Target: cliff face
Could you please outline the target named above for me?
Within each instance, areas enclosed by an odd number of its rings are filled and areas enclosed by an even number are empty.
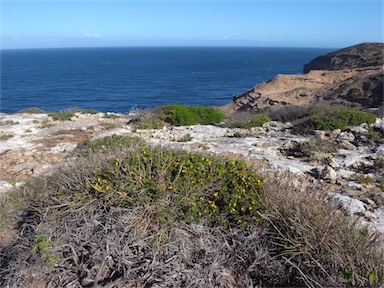
[[[316,58],[304,66],[304,73],[307,73],[312,70],[340,70],[374,66],[383,66],[384,62],[384,43],[363,43],[332,52],[325,55],[322,55]]]
[[[241,94],[234,96],[233,103],[226,106],[227,110],[255,110],[267,108],[272,106],[325,104],[326,105],[339,105],[373,107],[380,107],[383,103],[383,81],[384,77],[383,68],[384,61],[383,58],[384,44],[378,43],[365,43],[340,50],[318,57],[306,65],[304,69],[306,73],[302,75],[279,75],[268,81],[257,85],[253,88]]]

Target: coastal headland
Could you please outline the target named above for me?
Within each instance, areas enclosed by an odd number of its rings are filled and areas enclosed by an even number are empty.
[[[116,210],[110,202],[91,207],[100,200],[96,197],[84,204],[72,202],[77,196],[66,198],[66,202],[46,207],[31,202],[17,205],[11,193],[26,193],[25,184],[38,179],[47,179],[41,190],[55,179],[54,175],[79,160],[79,146],[118,135],[142,140],[150,146],[173,151],[185,151],[208,157],[226,157],[243,160],[259,173],[266,182],[275,183],[273,188],[267,183],[265,192],[277,191],[292,197],[314,190],[333,207],[334,219],[352,219],[356,226],[366,228],[383,248],[384,234],[384,133],[383,102],[383,43],[364,43],[320,56],[306,65],[302,75],[280,75],[245,92],[234,97],[233,102],[219,109],[225,114],[224,120],[214,125],[173,125],[161,118],[163,108],[120,114],[81,110],[58,112],[47,112],[34,108],[11,114],[0,114],[0,195],[4,208],[0,237],[1,265],[0,282],[14,287],[33,283],[37,287],[61,285],[68,287],[88,287],[100,285],[114,285],[162,287],[192,283],[206,287],[241,287],[259,281],[263,287],[287,284],[326,287],[348,287],[364,283],[373,286],[381,284],[383,275],[377,270],[367,271],[362,277],[360,270],[345,260],[346,267],[332,267],[330,259],[297,258],[268,254],[277,247],[270,246],[258,254],[256,247],[246,241],[252,240],[262,248],[265,242],[256,243],[272,225],[280,235],[290,235],[285,245],[309,242],[304,225],[291,234],[273,222],[275,208],[262,212],[259,221],[267,223],[262,228],[243,230],[217,228],[203,219],[201,224],[168,222],[163,226],[152,213],[160,204],[146,206],[143,213],[135,216],[125,206]],[[65,223],[62,233],[72,233],[71,242],[48,229],[44,222],[54,210],[65,219],[70,212],[79,216]],[[98,250],[95,238],[87,242],[79,231],[83,219],[94,235],[105,235],[99,243],[103,247]],[[118,231],[122,240],[128,234],[132,237],[120,251],[106,235]],[[120,213],[123,227],[107,219],[113,213]],[[255,115],[265,115],[263,123],[252,125]],[[119,167],[120,158],[109,159],[106,152],[105,161]],[[334,118],[338,125],[345,120],[341,128],[322,129],[318,127],[332,127]],[[283,251],[298,251],[306,256],[311,254],[292,246]],[[312,264],[298,268],[297,263],[304,259]],[[272,281],[274,268],[278,270],[277,282]],[[313,275],[320,270],[324,272],[322,280]],[[203,202],[209,196],[201,194],[197,201]],[[89,220],[86,215],[90,210],[95,220]],[[293,216],[289,225],[299,225]],[[176,179],[181,175],[184,168],[180,166]],[[222,260],[216,252],[230,257]],[[136,232],[123,231],[125,225]],[[37,272],[32,267],[46,265]],[[93,183],[89,191],[98,191]],[[239,264],[246,272],[237,271]],[[267,266],[258,267],[257,260]],[[165,191],[174,191],[170,184]],[[106,194],[110,188],[100,188]],[[240,255],[252,259],[235,258]],[[342,247],[331,247],[334,252]],[[315,213],[307,218],[316,219]],[[237,242],[251,246],[238,246]],[[212,207],[218,203],[208,202]],[[275,256],[282,262],[275,262]],[[210,199],[218,196],[213,193]]]

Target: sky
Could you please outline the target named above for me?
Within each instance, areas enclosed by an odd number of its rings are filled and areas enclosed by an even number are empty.
[[[160,46],[240,46],[263,47],[312,47],[341,48],[364,42],[384,42],[383,28],[384,0],[1,0],[1,49],[76,47]]]

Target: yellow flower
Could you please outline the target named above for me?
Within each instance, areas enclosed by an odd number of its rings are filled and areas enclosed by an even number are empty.
[[[204,196],[200,196],[199,200],[200,198],[200,200],[204,200]]]
[[[214,197],[218,197],[218,194],[220,193],[216,192],[213,194]]]

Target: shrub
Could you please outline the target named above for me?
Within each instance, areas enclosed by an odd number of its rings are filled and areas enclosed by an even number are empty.
[[[96,167],[94,175],[90,175],[86,182],[90,183],[76,194],[75,199],[73,193],[62,193],[66,201],[93,201],[93,199],[102,199],[112,205],[123,207],[133,207],[139,205],[158,205],[156,214],[162,214],[166,218],[190,221],[198,221],[202,218],[223,225],[245,225],[258,219],[258,213],[265,209],[262,188],[262,179],[249,167],[244,162],[237,160],[228,160],[183,152],[176,152],[148,147],[128,138],[124,143],[136,147],[127,156],[113,159],[101,167]],[[98,147],[94,151],[106,145],[86,142],[85,147]]]
[[[368,138],[374,141],[379,141],[383,139],[383,133],[375,130],[371,128],[368,129],[368,135],[367,133]]]
[[[269,108],[262,112],[265,114],[269,117],[274,121],[285,122],[290,122],[307,117],[311,108],[309,107],[298,106],[292,105],[286,105],[288,106],[280,107],[276,107]]]
[[[227,116],[226,122],[224,126],[231,128],[235,128],[248,129],[255,127],[260,127],[265,123],[271,121],[271,120],[267,115],[261,114],[255,114],[247,112],[237,112],[232,115],[228,117]]]
[[[78,162],[66,166],[49,175],[30,181],[19,190],[9,194],[9,200],[1,203],[0,223],[5,223],[3,213],[18,217],[17,234],[9,244],[1,243],[0,286],[8,287],[53,285],[62,287],[123,286],[127,285],[177,287],[255,287],[350,287],[379,286],[383,279],[383,257],[374,240],[366,229],[357,229],[358,225],[339,211],[333,201],[325,198],[327,188],[311,184],[300,187],[292,180],[297,180],[290,174],[271,174],[263,178],[243,161],[199,154],[153,148],[135,138],[112,136],[92,142],[86,142],[77,150]]]
[[[40,108],[36,107],[30,107],[32,108],[28,108],[18,111],[17,112],[17,113],[21,113],[36,114],[41,114],[46,112]]]
[[[166,122],[178,126],[184,126],[200,124],[205,125],[211,125],[216,124],[220,122],[224,119],[224,114],[216,109],[209,107],[192,106],[188,106],[176,104],[171,104],[159,108],[160,112],[160,118]]]
[[[310,133],[316,130],[327,130],[344,129],[348,126],[354,126],[359,125],[363,123],[374,123],[376,119],[375,115],[371,113],[358,110],[352,108],[332,107],[323,107],[321,108],[315,108],[311,110],[308,118],[304,123],[300,123],[298,128],[301,132]]]
[[[315,156],[316,154],[321,153],[332,153],[330,154],[337,152],[339,148],[339,145],[332,142],[328,140],[317,139],[303,142],[298,142],[294,144],[292,148],[290,148],[286,151],[288,155],[292,156],[301,157],[306,157],[311,158]]]
[[[55,121],[67,121],[71,120],[71,118],[75,116],[75,113],[70,111],[66,111],[62,112],[52,112],[48,113],[48,116],[52,118]]]
[[[138,129],[159,129],[163,128],[166,124],[163,120],[160,119],[160,112],[156,109],[148,109],[144,111],[135,112],[135,113],[129,121],[128,124],[132,125],[133,128]]]
[[[282,259],[288,267],[289,279],[301,279],[302,283],[291,283],[290,286],[325,287],[380,287],[384,282],[384,274],[383,255],[379,244],[367,229],[363,228],[352,219],[338,210],[339,203],[332,199],[327,198],[326,187],[292,181],[295,177],[289,173],[281,173],[269,178],[264,187],[269,209],[266,218],[268,226],[271,232],[271,249],[277,259]]]

